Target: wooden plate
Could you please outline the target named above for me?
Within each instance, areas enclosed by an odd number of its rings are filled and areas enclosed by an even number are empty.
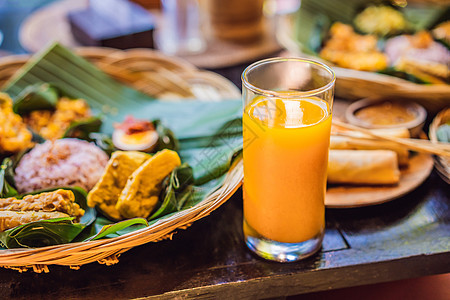
[[[431,155],[425,154],[413,154],[410,160],[410,164],[408,168],[401,171],[401,175],[399,184],[395,186],[387,186],[383,187],[373,186],[340,186],[328,188],[325,201],[326,207],[331,208],[345,208],[360,207],[384,203],[400,197],[408,193],[416,188],[425,181],[425,180],[430,174],[433,168],[433,159]]]

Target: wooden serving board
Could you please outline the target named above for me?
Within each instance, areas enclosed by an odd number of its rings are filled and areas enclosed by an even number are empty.
[[[416,188],[425,181],[425,180],[430,174],[433,168],[433,160],[430,154],[413,154],[409,162],[409,168],[401,170],[400,182],[394,186],[342,186],[334,186],[327,189],[325,204],[327,208],[349,208],[366,206],[384,203],[400,197],[408,193]]]

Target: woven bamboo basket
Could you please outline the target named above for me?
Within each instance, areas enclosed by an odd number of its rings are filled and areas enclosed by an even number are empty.
[[[429,127],[429,137],[431,141],[436,142],[438,141],[436,132],[440,125],[449,122],[450,118],[450,106],[436,115]],[[446,157],[438,156],[434,156],[434,164],[436,169],[443,180],[449,184],[450,184],[450,158]]]
[[[226,175],[223,185],[195,206],[158,221],[148,227],[114,238],[66,244],[30,249],[16,249],[0,250],[0,266],[17,270],[21,272],[31,269],[36,272],[49,272],[48,265],[59,265],[68,266],[73,269],[77,269],[82,265],[97,261],[101,264],[111,265],[117,263],[119,255],[132,248],[150,242],[157,242],[164,239],[170,239],[177,230],[185,229],[194,222],[208,215],[229,199],[240,186],[243,178],[242,160],[236,160]],[[218,101],[226,99],[235,99],[240,97],[240,92],[235,85],[226,79],[214,73],[199,70],[191,64],[179,59],[165,56],[155,51],[144,49],[137,49],[125,51],[103,48],[78,48],[76,52],[96,65],[105,72],[114,78],[151,96],[160,99],[177,99],[181,100],[200,99],[207,101]],[[0,58],[0,88],[30,58],[26,54]]]

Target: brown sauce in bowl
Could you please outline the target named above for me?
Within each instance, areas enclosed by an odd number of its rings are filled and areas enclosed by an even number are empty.
[[[355,112],[355,116],[364,122],[373,125],[382,125],[386,126],[402,124],[407,123],[414,120],[417,116],[414,110],[406,105],[402,105],[399,103],[394,103],[387,101],[362,108]]]

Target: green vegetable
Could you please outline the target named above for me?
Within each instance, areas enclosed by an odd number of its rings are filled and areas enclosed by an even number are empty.
[[[90,134],[95,132],[99,132],[102,124],[100,117],[90,117],[90,118],[79,121],[72,122],[72,123],[66,131],[63,136],[63,138],[77,138],[85,140],[89,140],[90,138]]]
[[[157,152],[163,149],[168,149],[177,151],[179,148],[179,143],[174,134],[168,127],[164,126],[161,120],[157,119],[152,122],[158,135],[158,140],[153,152]]]
[[[194,180],[193,175],[193,171],[191,167],[187,164],[182,164],[181,166],[172,171],[172,173],[164,180],[162,194],[160,198],[162,202],[161,206],[147,219],[152,220],[170,213],[182,210],[183,206],[187,199],[191,196],[192,191],[192,184]]]
[[[12,172],[13,166],[13,161],[9,158],[5,158],[0,166],[0,198],[3,198],[14,197],[18,195],[18,193],[11,183],[13,180]]]

